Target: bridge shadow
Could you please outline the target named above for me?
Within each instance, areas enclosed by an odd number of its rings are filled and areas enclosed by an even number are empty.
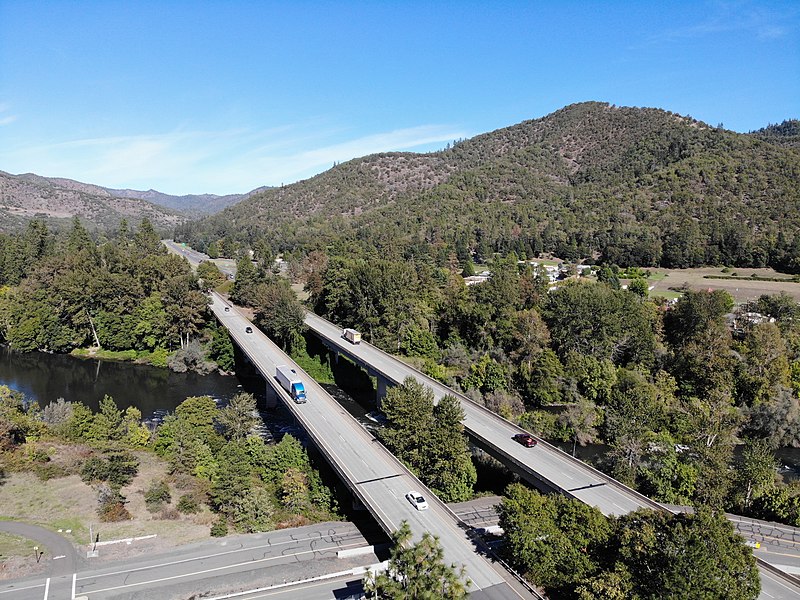
[[[374,407],[376,403],[376,385],[371,377],[362,368],[340,355],[337,360],[336,354],[328,349],[316,336],[307,332],[304,336],[306,343],[306,350],[309,356],[323,365],[328,365],[332,373],[335,385],[368,410]]]

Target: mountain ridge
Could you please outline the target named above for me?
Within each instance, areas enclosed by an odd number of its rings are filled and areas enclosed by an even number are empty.
[[[215,215],[178,226],[175,234],[201,249],[223,238],[249,245],[263,237],[278,250],[321,248],[345,237],[363,245],[404,254],[425,244],[444,247],[439,253],[457,251],[461,261],[469,254],[487,257],[496,252],[515,251],[529,256],[548,251],[567,258],[591,257],[619,264],[697,266],[701,264],[770,265],[800,269],[800,169],[800,154],[795,149],[763,139],[763,135],[730,132],[686,116],[654,108],[620,107],[598,101],[570,105],[547,115],[476,136],[435,153],[379,153],[341,163],[315,177],[256,194]],[[790,249],[797,237],[798,250]]]
[[[109,188],[62,177],[48,177],[32,173],[14,175],[0,170],[0,229],[8,231],[22,227],[26,221],[32,218],[42,218],[56,222],[76,216],[98,225],[100,229],[118,224],[122,218],[137,220],[147,216],[158,228],[169,230],[188,218],[211,214],[268,188],[262,187],[244,194],[230,194],[222,196],[211,194],[192,194],[177,196],[163,193],[152,189],[145,191]]]
[[[77,216],[93,229],[104,230],[115,227],[124,219],[135,223],[147,217],[156,228],[169,231],[187,218],[155,204],[140,200],[116,197],[102,187],[63,178],[49,178],[30,173],[14,175],[0,170],[0,231],[13,231],[24,227],[27,222],[34,218],[41,219],[56,226]]]

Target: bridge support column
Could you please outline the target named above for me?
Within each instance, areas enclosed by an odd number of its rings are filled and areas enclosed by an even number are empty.
[[[361,502],[359,498],[352,494],[352,509],[356,511],[365,511],[367,510],[363,503]]]
[[[377,385],[376,404],[378,409],[380,409],[383,398],[385,398],[387,390],[387,381],[378,374],[377,378]]]
[[[269,383],[265,382],[265,404],[267,409],[271,409],[276,407],[278,403],[278,397],[277,393]]]

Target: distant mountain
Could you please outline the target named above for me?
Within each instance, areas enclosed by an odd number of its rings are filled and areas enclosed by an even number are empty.
[[[185,216],[143,200],[118,197],[101,187],[61,178],[48,178],[33,174],[14,175],[0,171],[0,231],[12,231],[23,227],[26,222],[34,218],[40,218],[52,224],[58,224],[78,216],[88,228],[102,230],[115,227],[125,218],[133,226],[146,217],[160,230],[171,230],[178,224],[186,220]]]
[[[126,189],[118,189],[104,188],[115,196],[125,198],[133,198],[147,201],[180,212],[189,216],[198,216],[215,213],[248,197],[253,194],[269,189],[268,187],[261,187],[244,194],[232,194],[221,196],[211,194],[189,195],[178,196],[166,194],[155,190],[141,191]]]
[[[661,109],[619,107],[595,101],[568,106],[547,116],[474,137],[432,154],[384,153],[351,160],[305,181],[260,192],[217,214],[179,226],[175,235],[202,250],[220,238],[252,243],[261,237],[277,249],[355,247],[404,258],[420,256],[444,265],[448,257],[488,257],[495,252],[534,256],[547,251],[568,259],[588,258],[623,265],[686,267],[706,264],[767,265],[800,272],[800,151],[775,141],[776,131],[739,134]]]

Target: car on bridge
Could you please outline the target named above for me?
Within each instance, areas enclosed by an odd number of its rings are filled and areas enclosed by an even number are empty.
[[[417,492],[412,490],[407,493],[406,497],[411,504],[418,510],[425,510],[429,508],[429,505],[421,494]]]
[[[246,333],[252,333],[253,331],[252,327],[248,326],[245,329]]]
[[[536,446],[537,442],[530,434],[524,433],[516,434],[513,437],[514,440],[522,445],[530,448]]]

